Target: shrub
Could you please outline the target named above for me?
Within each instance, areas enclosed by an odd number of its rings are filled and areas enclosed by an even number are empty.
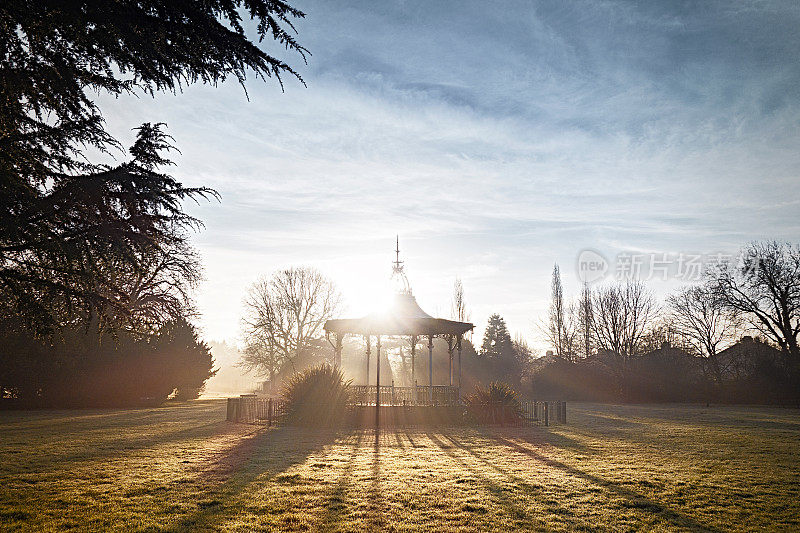
[[[475,391],[467,400],[470,411],[477,421],[484,423],[512,423],[521,417],[521,407],[517,394],[508,384],[494,381],[486,387],[477,386]]]
[[[176,398],[187,399],[197,396],[208,378],[214,375],[213,362],[208,346],[200,340],[191,324],[181,319],[164,325],[150,338],[122,331],[102,336],[95,330],[88,331],[81,325],[63,329],[47,338],[39,338],[26,328],[7,321],[0,321],[0,387],[7,393],[0,392],[0,396],[11,396],[10,407],[75,407],[160,405],[175,391]]]
[[[165,323],[158,331],[151,343],[154,349],[166,363],[162,363],[162,371],[169,370],[169,386],[174,387],[176,400],[189,400],[198,398],[204,389],[206,381],[218,372],[214,368],[214,361],[209,346],[200,339],[194,327],[187,320],[182,319]]]
[[[282,395],[286,403],[288,421],[296,425],[317,427],[338,425],[343,421],[346,415],[351,393],[350,381],[345,382],[342,371],[327,364],[323,364],[308,369],[293,376],[284,387]]]

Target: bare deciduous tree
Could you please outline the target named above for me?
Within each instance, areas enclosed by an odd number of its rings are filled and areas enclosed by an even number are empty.
[[[618,355],[626,360],[637,353],[637,348],[649,325],[658,312],[658,307],[652,293],[639,281],[628,281],[623,284],[611,285],[598,288],[592,297],[593,315],[593,328],[595,340],[600,348]]]
[[[523,336],[518,333],[516,333],[512,342],[514,349],[515,355],[524,374],[529,368],[530,364],[534,357],[534,351],[530,346]]]
[[[722,380],[722,373],[717,356],[720,351],[735,342],[741,330],[741,323],[736,312],[727,307],[717,296],[712,288],[705,286],[691,286],[682,289],[668,298],[670,327],[681,337],[695,355],[706,358],[709,362],[714,378],[719,384]]]
[[[568,360],[574,360],[577,352],[576,346],[577,336],[576,310],[574,306],[565,305],[559,267],[556,263],[553,270],[551,285],[551,300],[547,324],[540,328],[552,346],[556,356]]]
[[[796,364],[800,363],[800,348],[798,344],[798,335],[800,335],[800,247],[788,243],[770,242],[753,242],[743,250],[741,263],[738,268],[724,267],[718,272],[712,274],[713,278],[712,285],[716,293],[730,309],[745,314],[750,320],[751,326],[776,343]]]
[[[580,299],[577,305],[578,325],[578,329],[582,343],[581,347],[584,357],[589,357],[592,353],[594,342],[592,324],[593,320],[592,293],[588,283],[584,282],[581,292]]]
[[[246,344],[242,352],[237,366],[241,367],[248,372],[253,372],[258,375],[267,377],[269,381],[270,393],[275,393],[275,377],[282,369],[286,361],[285,357],[269,343],[267,339],[255,331],[248,334],[245,340]]]
[[[202,278],[200,263],[195,251],[185,242],[166,243],[162,249],[155,248],[140,252],[136,260],[140,268],[135,268],[123,263],[113,264],[107,273],[109,301],[114,301],[116,305],[106,312],[106,316],[113,316],[129,330],[144,332],[153,332],[159,325],[185,317],[192,317],[195,313],[191,292]]]
[[[252,285],[244,299],[245,312],[243,326],[246,345],[250,348],[250,356],[246,354],[241,363],[249,368],[267,370],[289,364],[294,368],[294,363],[303,352],[317,347],[322,336],[324,323],[338,312],[340,305],[340,296],[333,283],[315,269],[302,267],[277,271],[270,278],[261,280]]]
[[[454,283],[452,300],[451,305],[451,315],[454,320],[462,322],[469,322],[470,317],[466,307],[463,285],[460,279],[457,277]]]
[[[453,320],[464,322],[470,322],[471,317],[466,305],[463,285],[460,279],[456,278],[453,289],[453,294],[451,304],[451,316]],[[465,334],[465,337],[471,339],[472,332],[471,330]]]
[[[665,344],[682,350],[688,352],[692,352],[692,348],[685,339],[683,335],[678,333],[673,326],[669,315],[662,315],[653,320],[642,337],[637,348],[638,353],[644,354],[664,347]]]

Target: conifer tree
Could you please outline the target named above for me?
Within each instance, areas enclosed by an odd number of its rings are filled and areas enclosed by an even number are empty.
[[[494,314],[489,317],[481,348],[480,355],[487,364],[486,370],[491,380],[499,380],[515,386],[519,385],[523,369],[523,365],[504,320],[500,315]]]
[[[200,223],[184,213],[181,200],[214,193],[207,189],[189,189],[161,171],[170,162],[162,155],[171,143],[160,124],[142,124],[131,152],[131,160],[113,168],[88,161],[87,149],[108,153],[121,148],[107,130],[94,96],[103,93],[115,96],[177,90],[196,82],[216,84],[232,76],[243,85],[249,72],[256,78],[291,76],[301,78],[286,62],[265,52],[246,35],[243,17],[253,19],[258,40],[274,41],[305,59],[307,51],[294,39],[292,21],[305,15],[281,0],[215,0],[208,2],[175,2],[164,0],[123,0],[111,1],[9,0],[0,5],[0,248],[0,316],[19,316],[40,329],[50,329],[59,322],[52,312],[59,305],[70,316],[76,309],[95,316],[98,309],[110,309],[118,298],[112,283],[119,265],[140,276],[151,258],[171,248],[181,249],[186,228]]]
[[[493,314],[489,317],[481,348],[480,355],[486,358],[499,360],[510,354],[513,350],[512,340],[504,320],[499,314]]]

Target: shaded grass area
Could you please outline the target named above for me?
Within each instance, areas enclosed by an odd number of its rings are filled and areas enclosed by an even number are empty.
[[[363,430],[333,433],[282,427],[269,429],[224,422],[223,401],[197,401],[158,409],[13,412],[0,412],[0,530],[106,529],[166,531],[233,530],[415,531],[420,530],[673,530],[736,531],[800,529],[800,411],[738,407],[572,405],[567,426],[519,428],[462,428]]]

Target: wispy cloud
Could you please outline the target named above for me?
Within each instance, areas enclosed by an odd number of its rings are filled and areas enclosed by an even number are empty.
[[[795,2],[748,3],[704,2],[693,7],[665,2],[639,3],[602,1],[517,3],[308,2],[298,4],[309,16],[299,25],[300,37],[314,55],[302,70],[308,89],[288,80],[285,94],[270,84],[249,84],[249,102],[236,84],[189,88],[182,95],[102,101],[110,126],[123,138],[130,138],[129,128],[144,120],[167,121],[182,151],[176,172],[186,183],[212,185],[222,193],[222,203],[190,207],[208,226],[196,240],[207,261],[207,281],[199,297],[209,335],[235,335],[242,290],[256,275],[291,263],[317,264],[338,280],[346,295],[374,285],[385,275],[394,233],[401,233],[419,299],[446,311],[454,275],[463,276],[477,322],[494,310],[506,314],[513,329],[529,334],[536,309],[543,309],[553,261],[568,273],[580,248],[593,247],[612,255],[621,250],[717,250],[768,236],[797,240],[800,154],[800,9]]]

